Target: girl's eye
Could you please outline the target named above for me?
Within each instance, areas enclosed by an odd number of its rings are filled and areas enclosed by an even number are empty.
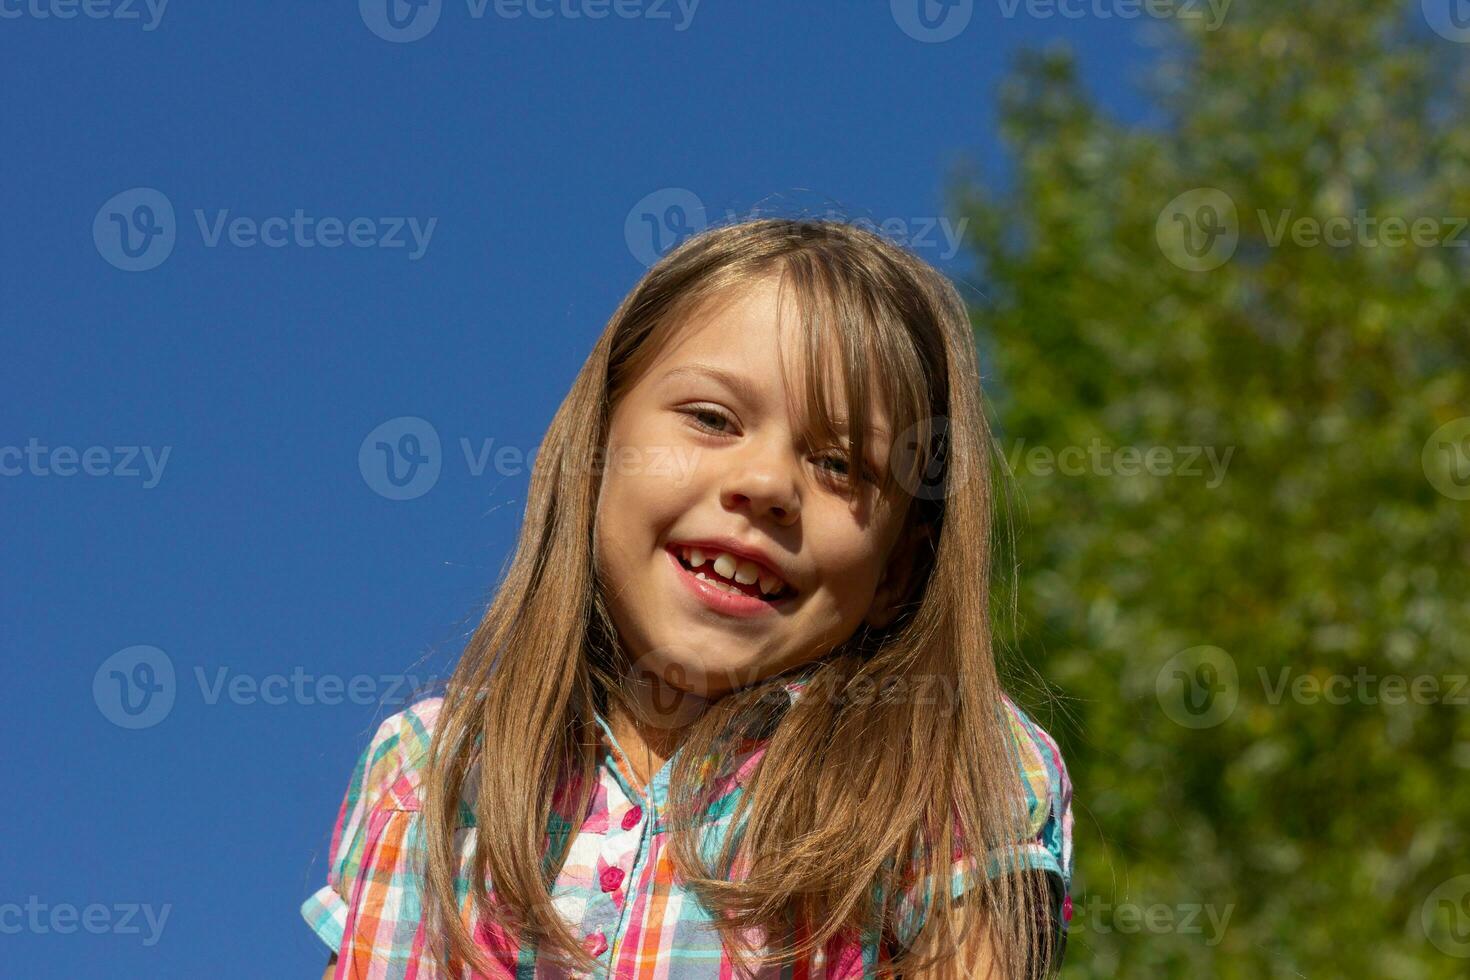
[[[687,410],[683,413],[693,419],[692,424],[697,428],[717,434],[727,434],[726,430],[716,428],[700,420],[700,416],[717,419],[727,424],[730,420],[723,413],[711,408],[697,406]]]
[[[849,477],[848,468],[850,464],[847,455],[840,453],[834,453],[823,457],[823,462],[834,462],[840,464],[843,469],[838,475],[845,479]],[[860,478],[865,482],[876,484],[877,480],[871,469],[865,466]]]
[[[699,430],[718,435],[729,435],[728,430],[719,428],[703,420],[707,417],[728,425],[730,420],[724,413],[714,408],[702,406],[694,406],[681,412],[692,420],[690,424]],[[840,471],[828,470],[844,480],[848,479],[849,458],[845,453],[833,452],[820,457],[820,464],[836,463],[841,467]],[[867,482],[876,484],[877,479],[870,468],[865,466],[863,470],[862,479]]]
[[[837,475],[847,477],[848,475],[848,461],[846,457],[839,453],[832,453],[820,458],[823,463],[833,463],[838,464],[841,468]]]

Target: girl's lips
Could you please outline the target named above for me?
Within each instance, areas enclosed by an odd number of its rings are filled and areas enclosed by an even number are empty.
[[[674,550],[667,548],[665,550],[674,572],[692,596],[714,611],[736,617],[751,617],[774,613],[789,603],[794,596],[773,601],[725,591],[698,578],[684,567]]]

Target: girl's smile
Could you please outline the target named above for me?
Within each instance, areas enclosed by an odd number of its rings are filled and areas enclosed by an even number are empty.
[[[727,584],[718,573],[711,569],[708,562],[699,569],[690,568],[678,554],[679,547],[667,549],[676,574],[696,600],[708,608],[722,615],[749,617],[773,614],[779,609],[794,601],[794,595],[772,597],[758,594],[759,587],[746,585],[743,589],[740,584]]]

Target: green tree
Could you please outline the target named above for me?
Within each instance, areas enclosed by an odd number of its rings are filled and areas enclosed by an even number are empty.
[[[1470,973],[1470,867],[1470,657],[1470,247],[1470,100],[1463,70],[1470,48],[1430,30],[1418,0],[1277,0],[1232,6],[1221,26],[1178,20],[1150,91],[1162,123],[1127,126],[1105,115],[1083,89],[1064,49],[1026,55],[1002,89],[1003,132],[1013,169],[1002,182],[964,176],[956,183],[985,297],[973,307],[1001,445],[1013,477],[1015,619],[1004,632],[1012,654],[1036,667],[1057,697],[1021,696],[1062,743],[1076,786],[1077,877],[1066,977],[1464,977]]]

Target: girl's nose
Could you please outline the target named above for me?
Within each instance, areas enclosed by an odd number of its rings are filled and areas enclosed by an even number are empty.
[[[753,461],[734,470],[726,476],[722,490],[722,502],[727,509],[747,508],[752,518],[765,517],[783,526],[787,526],[796,519],[800,511],[799,495],[788,465],[771,462]]]

